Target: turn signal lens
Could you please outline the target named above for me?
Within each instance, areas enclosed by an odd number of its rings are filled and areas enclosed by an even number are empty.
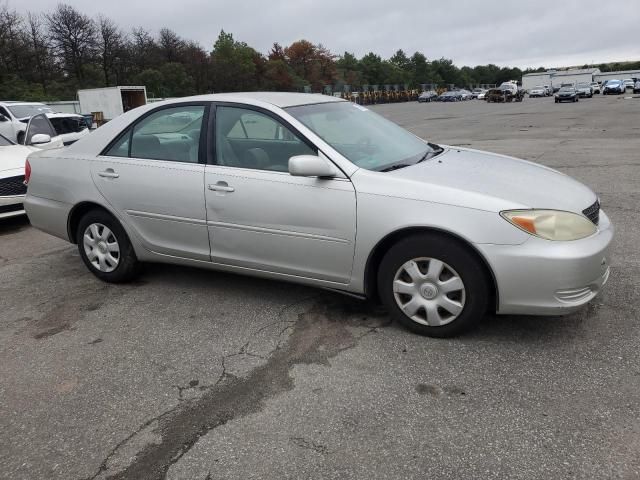
[[[501,216],[518,228],[531,234],[548,240],[561,241],[566,241],[582,239],[597,233],[597,227],[588,219],[582,215],[570,212],[551,210],[513,210],[501,212]]]

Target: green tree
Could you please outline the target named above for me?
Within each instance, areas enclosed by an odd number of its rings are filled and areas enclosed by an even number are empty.
[[[164,86],[164,77],[161,72],[155,69],[145,69],[134,77],[134,83],[138,85],[142,85],[146,86],[148,94],[151,97],[163,98],[168,96],[168,93]]]
[[[211,53],[213,88],[216,92],[232,91],[255,90],[258,85],[256,74],[256,65],[254,62],[254,56],[257,52],[246,44],[247,43],[235,41],[231,33],[227,33],[222,30],[217,40]]]
[[[160,72],[163,78],[167,94],[167,96],[172,97],[188,96],[194,94],[193,79],[187,75],[185,68],[182,64],[175,62],[171,62],[164,65],[160,68]]]

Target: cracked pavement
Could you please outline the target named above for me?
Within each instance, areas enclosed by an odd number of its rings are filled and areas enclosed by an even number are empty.
[[[564,318],[488,317],[478,329],[458,339],[440,340],[418,337],[389,322],[383,309],[348,297],[296,285],[173,266],[149,265],[137,283],[119,286],[103,284],[86,271],[74,247],[33,229],[22,219],[0,222],[0,479],[106,479],[435,478],[621,478],[640,478],[640,362],[639,358],[640,236],[640,99],[597,97],[574,104],[555,105],[552,99],[527,99],[523,104],[393,104],[373,108],[433,142],[484,149],[540,162],[576,177],[596,190],[616,227],[610,282],[602,295],[580,313]]]

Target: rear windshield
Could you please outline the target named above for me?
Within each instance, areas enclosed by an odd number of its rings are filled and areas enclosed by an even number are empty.
[[[49,119],[58,134],[62,134],[75,133],[79,132],[87,128],[86,123],[83,118],[79,117],[55,117]]]

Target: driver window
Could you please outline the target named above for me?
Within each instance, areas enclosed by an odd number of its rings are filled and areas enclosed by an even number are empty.
[[[216,164],[221,165],[242,168],[287,172],[289,158],[296,155],[313,155],[318,154],[281,122],[270,116],[254,110],[234,107],[216,107]]]

